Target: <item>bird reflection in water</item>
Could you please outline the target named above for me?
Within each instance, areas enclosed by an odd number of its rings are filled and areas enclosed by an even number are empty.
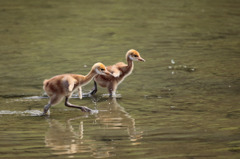
[[[49,128],[45,136],[45,141],[46,147],[50,147],[54,151],[53,154],[61,155],[66,154],[72,155],[82,153],[90,153],[93,157],[98,158],[104,158],[114,156],[115,147],[116,143],[120,140],[129,143],[129,140],[131,145],[137,145],[142,143],[138,140],[142,138],[142,132],[136,130],[135,123],[135,119],[130,116],[123,107],[118,104],[116,98],[110,98],[106,101],[96,103],[99,110],[99,114],[93,114],[96,116],[91,116],[88,118],[81,116],[73,118],[68,119],[64,122],[59,121],[54,119],[48,119],[49,124]]]
[[[142,138],[141,131],[137,132],[135,125],[135,119],[131,117],[131,115],[127,112],[125,111],[124,107],[123,107],[118,103],[116,98],[109,98],[106,105],[106,102],[99,103],[98,106],[100,110],[99,114],[97,115],[96,120],[97,122],[101,123],[102,127],[103,130],[108,129],[112,130],[116,130],[116,131],[118,134],[121,129],[124,133],[126,130],[130,140],[130,141],[134,142],[131,144],[141,144],[136,142],[136,141]],[[111,134],[115,131],[105,131],[105,133],[107,133]],[[101,109],[104,109],[108,111],[101,111]],[[114,141],[114,136],[113,139]]]

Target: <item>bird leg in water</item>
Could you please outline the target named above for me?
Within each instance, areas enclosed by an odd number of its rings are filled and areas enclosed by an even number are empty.
[[[91,95],[92,95],[96,94],[98,89],[97,88],[97,84],[95,80],[94,82],[94,88],[88,93]]]
[[[65,106],[72,107],[72,108],[76,108],[80,109],[84,112],[90,112],[93,111],[89,108],[84,106],[80,106],[74,105],[68,102],[68,97],[66,97],[65,102]]]
[[[118,84],[116,81],[113,81],[109,84],[108,89],[109,93],[109,97],[116,97],[116,92]]]

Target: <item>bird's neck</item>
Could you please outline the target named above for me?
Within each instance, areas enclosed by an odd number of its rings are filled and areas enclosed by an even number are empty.
[[[83,79],[82,85],[86,85],[88,83],[97,75],[95,71],[93,70],[92,70],[85,76],[84,77],[84,81]]]
[[[134,67],[133,60],[131,60],[128,56],[127,61],[128,65],[126,71],[126,73],[131,73],[131,71],[132,71]]]

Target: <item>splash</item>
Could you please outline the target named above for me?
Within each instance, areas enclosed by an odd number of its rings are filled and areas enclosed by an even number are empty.
[[[171,70],[182,70],[188,72],[195,72],[196,70],[196,68],[191,66],[183,65],[176,65],[174,66],[168,66],[168,69]]]
[[[49,98],[46,96],[32,96],[28,97],[24,97],[23,99],[27,99],[32,100],[30,99],[34,100],[41,99]]]
[[[99,112],[99,110],[91,110],[90,114],[92,115],[100,113]]]
[[[116,94],[111,97],[115,98],[121,98],[122,97],[121,94]],[[107,94],[102,94],[102,97],[105,97],[103,98],[107,97],[107,98],[111,95]]]
[[[15,111],[5,110],[1,110],[0,113],[0,115],[15,115],[30,116],[41,116],[42,115],[42,111],[37,110],[33,110],[19,111]]]
[[[174,70],[180,70],[188,72],[195,72],[196,70],[196,68],[192,66],[182,65],[174,65],[177,63],[173,60],[175,59],[171,59],[171,64],[173,65],[169,66],[168,67],[169,70],[173,70],[172,74],[174,74]]]

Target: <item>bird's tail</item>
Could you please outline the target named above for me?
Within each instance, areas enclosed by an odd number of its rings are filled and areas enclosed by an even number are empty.
[[[49,83],[49,79],[48,81],[47,79],[43,81],[43,88],[45,91],[45,87],[47,87]]]

